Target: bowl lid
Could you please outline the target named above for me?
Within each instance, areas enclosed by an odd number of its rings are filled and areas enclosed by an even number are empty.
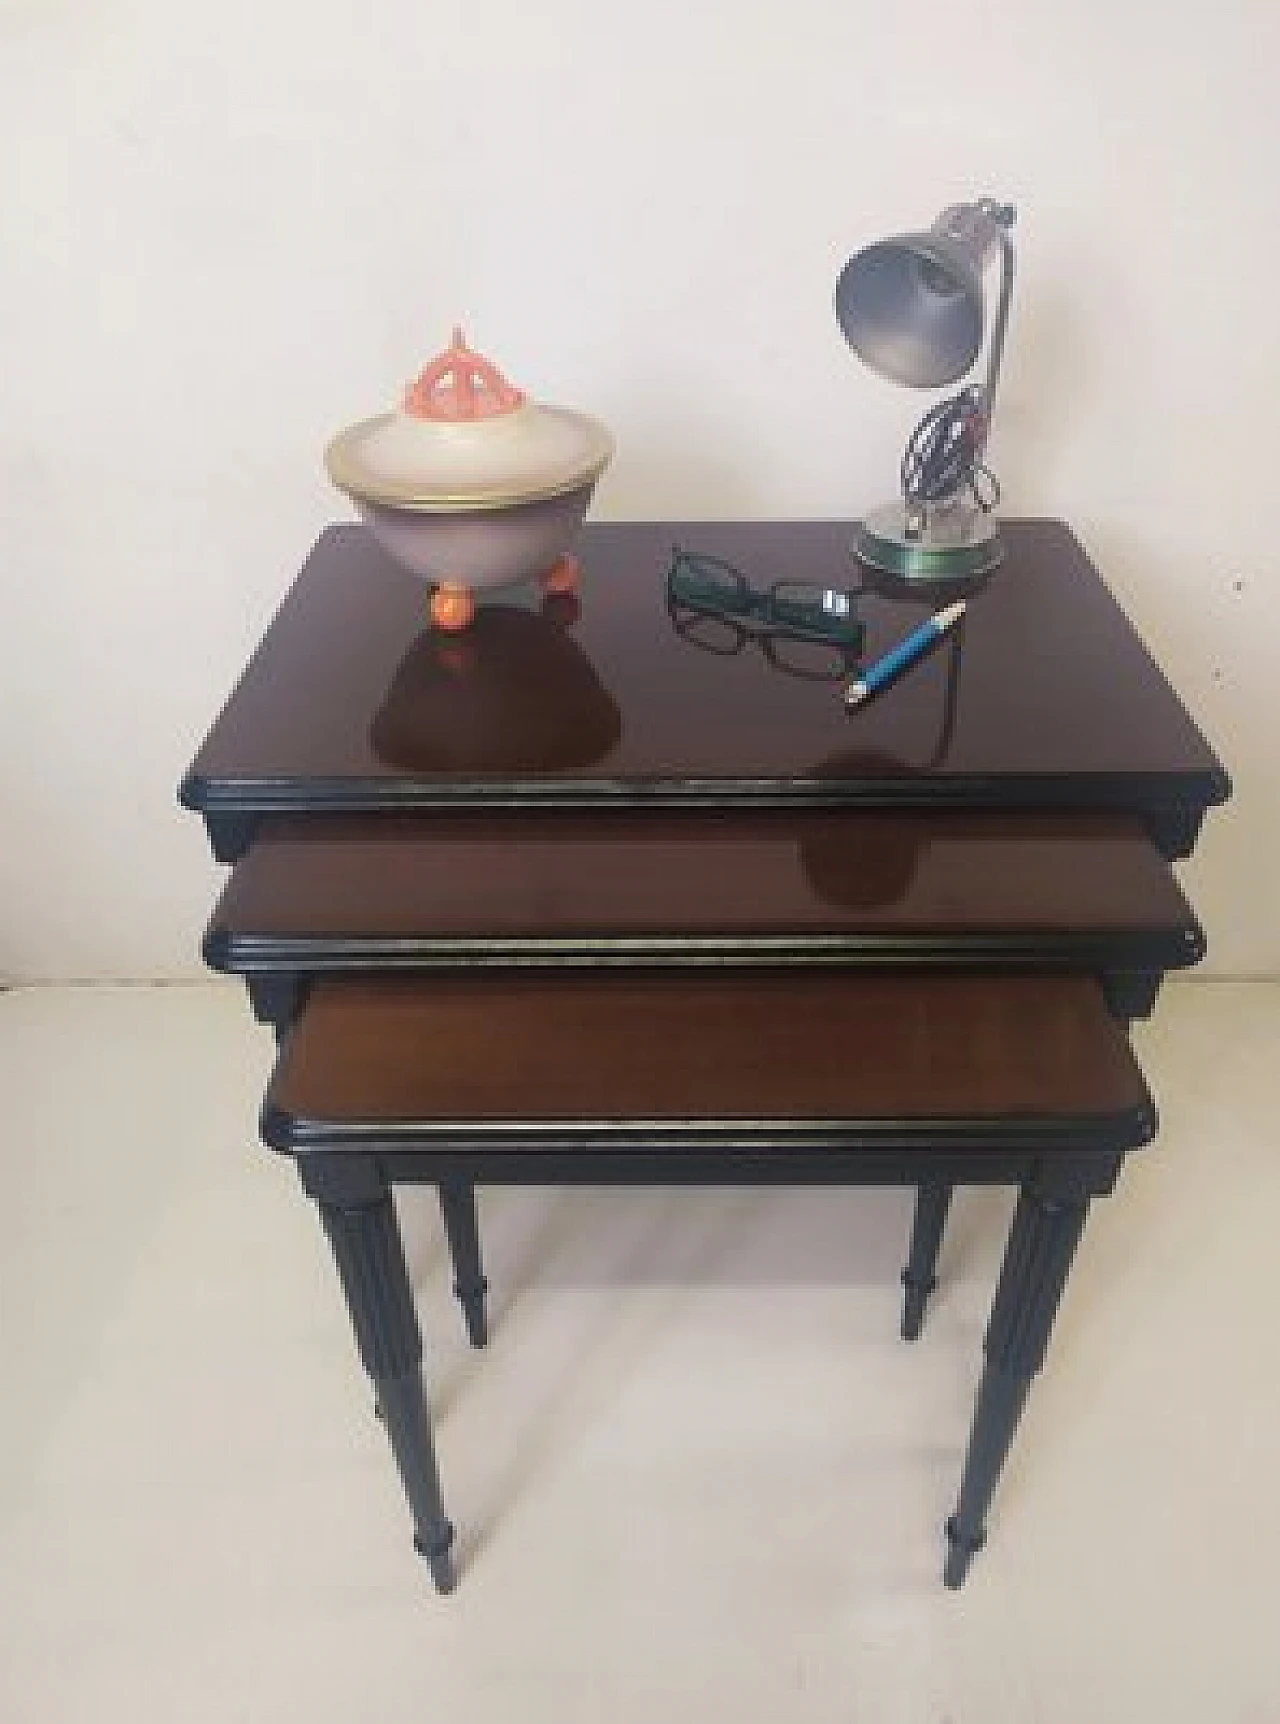
[[[324,457],[332,482],[355,499],[424,511],[499,507],[558,494],[594,480],[612,458],[613,441],[605,427],[585,414],[529,401],[488,359],[470,349],[458,328],[449,347],[432,359],[406,390],[399,409],[350,426],[331,442]]]

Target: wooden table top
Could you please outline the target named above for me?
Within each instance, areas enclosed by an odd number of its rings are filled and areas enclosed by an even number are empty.
[[[360,527],[333,527],[323,534],[185,779],[181,799],[208,816],[480,806],[829,805],[1204,808],[1229,792],[1223,769],[1066,526],[1046,519],[1006,522],[1007,562],[969,596],[969,614],[950,640],[856,714],[843,709],[839,684],[784,675],[752,643],[728,656],[699,649],[673,622],[664,581],[674,543],[730,560],[759,588],[783,578],[849,588],[865,577],[852,558],[850,522],[593,523],[582,532],[583,594],[576,619],[526,593],[496,595],[461,637],[425,628],[424,586],[395,566]],[[883,588],[858,594],[868,661],[902,638],[941,599],[938,589]]]
[[[980,813],[926,810],[871,811],[852,821],[839,812],[808,809],[745,811],[731,818],[694,809],[638,811],[593,811],[282,817],[267,818],[230,877],[205,936],[205,956],[216,968],[247,972],[416,968],[453,963],[804,962],[1027,963],[1165,970],[1194,963],[1204,951],[1200,929],[1167,864],[1133,820],[1118,814]]]
[[[644,1140],[786,1143],[912,1141],[922,1150],[996,1152],[1009,1147],[1124,1149],[1146,1141],[1154,1127],[1153,1109],[1122,1029],[1110,1018],[1097,985],[1086,977],[803,974],[749,971],[451,974],[434,978],[319,981],[281,1055],[264,1110],[264,1136],[279,1148],[382,1148],[502,1140],[517,1148]]]

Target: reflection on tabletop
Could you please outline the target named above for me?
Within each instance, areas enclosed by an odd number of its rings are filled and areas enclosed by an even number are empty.
[[[621,713],[583,651],[564,624],[573,616],[573,604],[550,600],[539,614],[515,606],[492,604],[482,607],[466,633],[451,635],[430,629],[420,633],[396,669],[385,699],[372,724],[371,739],[378,756],[389,765],[409,771],[506,773],[551,771],[588,767],[605,756],[621,736]]]

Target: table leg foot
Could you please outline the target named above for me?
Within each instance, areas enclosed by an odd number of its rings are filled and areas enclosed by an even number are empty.
[[[420,1535],[415,1535],[414,1546],[427,1563],[435,1586],[439,1593],[446,1595],[454,1591],[457,1581],[452,1552],[452,1528],[446,1523],[448,1537],[444,1542],[432,1546],[427,1544]]]
[[[973,1557],[985,1542],[987,1514],[1025,1404],[1031,1382],[1043,1363],[1056,1312],[1088,1209],[1085,1201],[1056,1199],[1025,1188],[1018,1202],[984,1344],[986,1362],[979,1389],[956,1511],[947,1524],[948,1551],[943,1580],[952,1589],[962,1584]]]
[[[359,1191],[332,1200],[324,1194],[324,1171],[315,1165],[307,1173],[308,1187],[316,1197],[344,1290],[362,1362],[373,1383],[376,1409],[384,1424],[411,1511],[417,1547],[425,1554],[438,1587],[444,1592],[452,1582],[451,1548],[454,1532],[444,1511],[429,1414],[421,1376],[422,1344],[400,1235],[390,1192],[367,1175]]]
[[[474,1189],[470,1183],[462,1180],[444,1180],[437,1188],[455,1274],[454,1291],[462,1307],[469,1340],[473,1347],[484,1347],[488,1338],[486,1303],[487,1282],[482,1267]]]
[[[927,1303],[937,1284],[935,1270],[942,1234],[952,1195],[952,1187],[944,1182],[923,1182],[918,1188],[908,1261],[902,1273],[905,1295],[901,1329],[902,1338],[915,1341],[920,1332]]]
[[[415,1527],[414,1544],[427,1560],[438,1589],[443,1592],[452,1591],[453,1579],[443,1585],[441,1575],[452,1575],[451,1550],[455,1532],[443,1508],[433,1441],[420,1372],[416,1369],[402,1377],[380,1382],[378,1404],[413,1513]]]
[[[948,1546],[944,1569],[944,1583],[950,1590],[958,1589],[964,1582],[974,1555],[980,1550],[985,1542],[985,1532],[971,1539],[961,1532],[953,1515],[946,1523]]]
[[[986,1539],[985,1517],[1026,1400],[1030,1379],[987,1367],[982,1376],[957,1508],[946,1524],[948,1549],[943,1579],[949,1588],[961,1586],[975,1554],[982,1549]]]

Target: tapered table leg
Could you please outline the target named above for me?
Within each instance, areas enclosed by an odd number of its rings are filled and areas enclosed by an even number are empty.
[[[482,1268],[474,1190],[469,1181],[445,1180],[438,1185],[438,1193],[454,1270],[454,1291],[463,1309],[469,1340],[474,1347],[483,1347],[488,1339],[485,1299],[487,1284]]]
[[[952,1186],[941,1182],[929,1181],[918,1186],[915,1211],[907,1264],[901,1276],[905,1292],[901,1331],[903,1339],[914,1340],[919,1335],[928,1299],[937,1285],[935,1270],[942,1234],[952,1195]]]
[[[444,1512],[430,1422],[421,1376],[422,1344],[400,1235],[389,1190],[384,1187],[370,1201],[350,1202],[318,1197],[320,1212],[337,1264],[363,1364],[369,1374],[413,1516],[416,1547],[426,1560],[439,1591],[450,1592],[456,1582],[452,1559],[453,1529]]]
[[[1019,1197],[984,1344],[985,1361],[956,1510],[946,1525],[948,1552],[943,1576],[948,1587],[961,1586],[974,1555],[985,1543],[985,1519],[1033,1378],[1043,1363],[1055,1314],[1088,1210],[1085,1201],[1053,1198],[1025,1188]]]

